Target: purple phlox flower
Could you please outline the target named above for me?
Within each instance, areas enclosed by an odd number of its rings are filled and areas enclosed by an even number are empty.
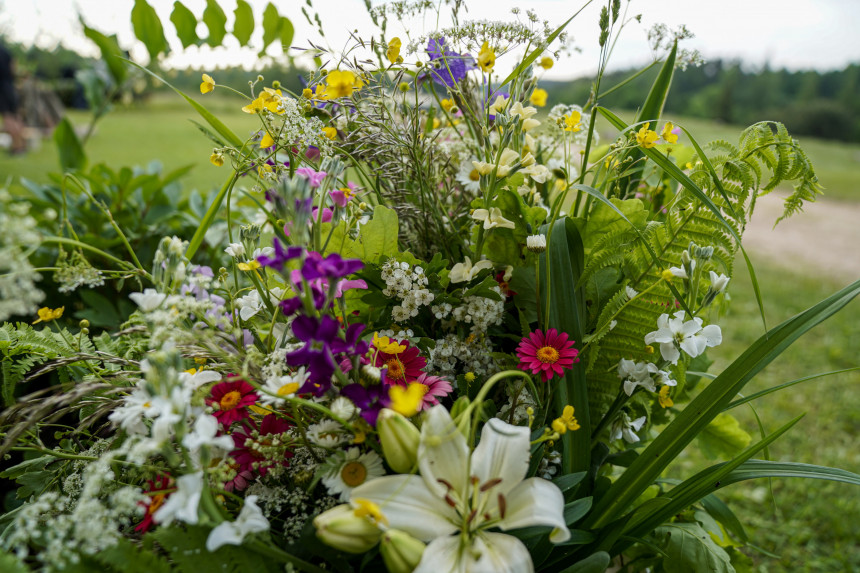
[[[364,264],[360,259],[344,259],[337,253],[332,253],[324,259],[318,252],[310,251],[305,259],[301,272],[304,279],[310,281],[319,278],[326,278],[331,279],[342,278],[354,273],[363,268]]]
[[[361,356],[367,353],[369,349],[369,344],[365,341],[359,340],[361,334],[365,328],[365,324],[355,323],[347,328],[345,334],[345,340],[337,340],[332,344],[332,348],[335,353],[344,353],[352,355],[357,355]]]
[[[301,256],[304,249],[299,246],[289,246],[285,248],[283,244],[275,237],[273,242],[274,250],[274,256],[261,255],[256,259],[261,265],[275,269],[279,271],[282,270],[285,263],[290,260]]]
[[[342,208],[346,206],[352,198],[357,195],[358,186],[354,183],[348,181],[347,186],[349,190],[349,194],[345,193],[344,190],[335,190],[328,192],[335,205]]]
[[[301,176],[307,179],[313,188],[319,187],[319,186],[328,174],[322,170],[318,172],[311,168],[304,167],[296,169],[296,174]]]
[[[376,384],[366,388],[360,384],[355,383],[346,386],[341,389],[341,395],[345,396],[349,399],[361,410],[360,414],[365,421],[373,427],[375,427],[380,410],[390,405],[390,401],[387,388],[382,384]]]
[[[326,296],[329,291],[330,284],[327,279],[321,278],[307,281],[311,288],[315,306],[319,311],[323,308]],[[352,279],[350,280],[341,280],[336,283],[334,298],[341,298],[344,292],[353,288],[368,289],[367,284],[364,280],[358,279]],[[302,291],[302,274],[300,270],[293,270],[290,275],[290,279],[298,291]],[[291,306],[286,307],[291,309]]]
[[[309,380],[297,391],[301,393],[311,393],[317,396],[324,394],[331,387],[331,378],[336,369],[336,365],[331,347],[338,339],[339,322],[329,316],[325,315],[319,319],[312,317],[301,315],[294,319],[292,326],[293,333],[298,340],[305,343],[303,347],[286,355],[286,363],[291,366],[307,366],[310,372]]]
[[[327,207],[324,207],[323,210],[321,222],[330,222],[332,219],[333,213],[331,209]],[[318,213],[318,208],[314,207],[312,213],[312,219],[315,223],[317,221]]]
[[[434,82],[450,88],[465,78],[468,71],[476,68],[475,60],[468,54],[459,54],[447,49],[444,36],[440,38],[432,38],[428,41],[427,52],[430,57],[430,63],[428,67],[428,72]]]
[[[290,316],[300,309],[302,306],[302,302],[300,297],[291,297],[293,298],[286,299],[279,302],[279,306],[281,311],[284,316]]]

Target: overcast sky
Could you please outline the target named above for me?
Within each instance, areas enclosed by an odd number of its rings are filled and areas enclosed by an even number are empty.
[[[852,62],[860,62],[860,35],[856,32],[860,19],[860,0],[631,0],[628,15],[643,13],[642,23],[629,25],[618,44],[611,67],[617,69],[648,63],[651,59],[645,33],[655,23],[661,22],[673,27],[684,23],[697,37],[686,42],[686,48],[699,50],[706,59],[737,58],[752,66],[760,66],[767,62],[773,68],[837,70]],[[0,0],[0,33],[17,42],[51,48],[59,43],[89,55],[98,55],[95,47],[83,36],[78,20],[78,13],[91,26],[105,33],[118,35],[121,47],[130,50],[135,59],[146,62],[146,50],[135,40],[131,29],[130,16],[133,0]],[[227,65],[253,65],[257,49],[240,49],[234,39],[227,39],[225,48],[192,47],[183,51],[168,21],[174,0],[149,0],[164,21],[168,39],[175,50],[165,63],[179,67],[191,66],[209,69]],[[547,79],[565,79],[593,73],[597,59],[597,17],[602,1],[596,0],[567,27],[580,51],[564,58],[546,75]],[[582,5],[576,0],[467,0],[469,19],[511,20],[510,9],[515,6],[534,9],[540,17],[557,26]],[[329,44],[340,48],[347,39],[347,30],[357,30],[366,37],[375,32],[361,0],[315,0],[314,5],[321,14]],[[274,0],[279,11],[291,19],[296,27],[295,46],[306,45],[308,40],[320,41],[299,11],[304,0]],[[199,18],[205,8],[206,0],[183,0]],[[228,16],[229,30],[236,0],[218,0]],[[267,0],[248,0],[254,8],[258,25]],[[261,34],[259,30],[252,40],[259,49]],[[501,71],[514,62],[498,61]],[[205,27],[201,24],[197,34],[206,37]],[[405,36],[402,31],[389,29],[389,37],[396,33]],[[270,53],[276,54],[279,46],[270,46]],[[412,31],[423,27],[419,21]],[[420,34],[433,28],[416,30]]]

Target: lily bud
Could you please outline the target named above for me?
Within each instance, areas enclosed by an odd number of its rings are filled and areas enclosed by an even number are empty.
[[[410,473],[417,463],[417,455],[420,433],[416,426],[401,414],[387,408],[381,410],[377,423],[377,430],[382,447],[385,460],[393,470],[399,473]]]
[[[390,529],[382,535],[380,549],[384,562],[389,573],[410,573],[416,568],[422,557],[426,545],[403,531]]]
[[[349,553],[359,554],[369,551],[379,540],[381,533],[377,525],[365,517],[356,516],[352,507],[348,504],[341,504],[318,515],[313,521],[316,531],[316,535],[321,541],[330,546]]]

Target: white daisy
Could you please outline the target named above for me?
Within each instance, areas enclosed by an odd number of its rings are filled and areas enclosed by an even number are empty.
[[[338,422],[329,419],[325,419],[320,422],[312,425],[308,427],[307,436],[312,443],[321,447],[328,448],[334,448],[343,444],[347,438],[343,428]]]
[[[287,374],[280,376],[272,376],[268,378],[262,388],[263,392],[260,393],[260,400],[264,405],[271,406],[277,406],[285,404],[285,398],[293,395],[303,386],[310,376],[310,372],[302,365],[296,372]]]
[[[374,479],[381,477],[385,474],[381,458],[373,451],[361,453],[359,447],[351,447],[345,452],[338,452],[330,458],[329,463],[332,469],[323,477],[323,482],[332,496],[339,495],[341,501],[348,501],[350,494],[354,488]]]
[[[475,194],[480,191],[480,174],[478,171],[472,164],[473,158],[462,162],[461,163],[460,169],[456,177],[456,179],[462,186],[465,191]]]

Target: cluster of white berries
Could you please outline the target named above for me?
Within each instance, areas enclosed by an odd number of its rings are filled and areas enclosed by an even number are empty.
[[[392,317],[395,322],[401,322],[413,317],[417,316],[422,306],[429,306],[436,297],[426,287],[429,281],[422,267],[418,266],[412,267],[408,262],[399,262],[391,259],[382,265],[381,275],[387,286],[382,291],[385,296],[401,299],[401,304],[395,306],[392,310]]]

